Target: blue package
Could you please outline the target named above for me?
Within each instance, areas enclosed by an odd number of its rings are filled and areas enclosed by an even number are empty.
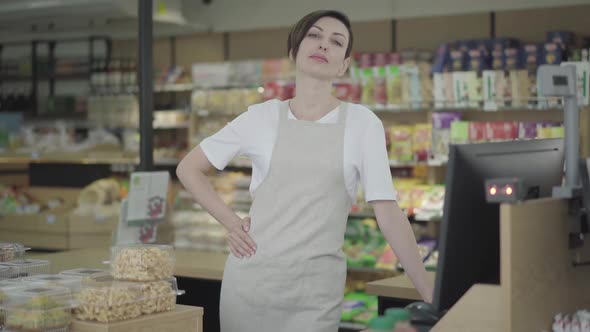
[[[563,52],[560,45],[555,43],[545,43],[544,46],[543,51],[542,64],[552,64],[559,65],[563,60]]]
[[[458,50],[450,51],[451,55],[451,67],[452,71],[464,71],[468,70],[468,62],[469,58],[468,53],[467,51]]]
[[[497,38],[492,40],[492,50],[499,50],[503,52],[505,48],[515,48],[520,46],[520,44],[519,40],[512,38]]]
[[[504,70],[514,70],[523,69],[522,59],[521,52],[522,48],[506,48],[504,51]]]
[[[441,73],[449,70],[450,64],[450,45],[446,43],[445,44],[441,44],[438,48],[436,52],[435,59],[433,63],[432,70],[433,73]]]
[[[473,49],[469,51],[469,64],[468,68],[471,72],[472,71],[480,72],[489,68],[486,58],[485,51],[480,49]]]
[[[530,71],[536,73],[538,66],[542,64],[543,50],[543,44],[536,44],[532,43],[530,44],[524,44],[522,48],[521,53],[522,58],[521,63]]]
[[[549,31],[546,35],[547,39],[545,40],[549,43],[554,43],[562,45],[562,48],[567,48],[571,47],[575,45],[575,35],[573,32],[567,31]]]

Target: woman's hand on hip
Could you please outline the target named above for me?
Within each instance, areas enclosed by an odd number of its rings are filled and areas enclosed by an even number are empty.
[[[228,229],[228,241],[231,252],[238,258],[249,257],[253,256],[255,253],[257,248],[254,242],[248,234],[250,227],[250,216],[238,221],[231,225]]]

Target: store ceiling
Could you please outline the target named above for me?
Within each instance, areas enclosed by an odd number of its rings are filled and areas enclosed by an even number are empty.
[[[332,8],[343,11],[349,15],[353,21],[365,21],[424,16],[444,15],[584,4],[590,4],[590,0],[392,0],[198,0],[154,0],[154,34],[159,36],[170,35],[180,35],[203,31],[231,31],[281,27],[289,26],[299,18],[311,11],[319,9]],[[0,5],[0,41],[37,39],[95,35],[109,35],[115,38],[131,38],[137,36],[137,0],[1,0]]]

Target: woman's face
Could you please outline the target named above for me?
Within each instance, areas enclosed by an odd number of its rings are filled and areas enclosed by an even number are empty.
[[[297,70],[312,77],[325,80],[330,80],[343,75],[347,70],[350,60],[349,58],[345,58],[349,39],[348,31],[344,24],[338,20],[331,17],[323,17],[316,22],[309,30],[300,45],[295,61]]]

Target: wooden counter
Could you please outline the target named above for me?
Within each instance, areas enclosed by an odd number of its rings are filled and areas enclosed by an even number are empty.
[[[186,249],[176,249],[175,254],[176,258],[175,271],[176,276],[201,279],[218,280],[222,279],[224,267],[227,255],[220,253],[209,253]],[[58,273],[64,270],[83,267],[107,269],[109,267],[102,262],[110,260],[110,248],[104,248],[102,249],[81,249],[55,253],[28,253],[27,257],[31,258],[49,260],[51,263],[51,273]]]
[[[407,275],[404,274],[399,276],[371,282],[367,283],[366,288],[366,292],[370,294],[385,297],[420,301],[422,298]],[[429,277],[434,281],[434,272],[428,272]]]
[[[106,324],[107,323],[90,322],[75,320],[72,322],[70,332],[158,332],[162,331],[173,332],[203,332],[203,308],[189,306],[177,305],[174,311],[142,316],[134,319]]]

